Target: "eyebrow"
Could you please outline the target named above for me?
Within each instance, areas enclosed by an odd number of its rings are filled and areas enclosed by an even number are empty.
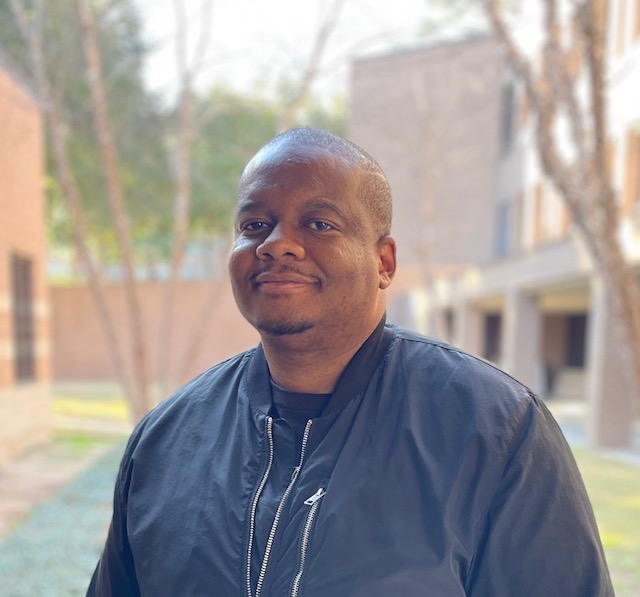
[[[307,207],[311,209],[322,210],[327,210],[332,212],[339,216],[343,216],[343,213],[335,203],[329,200],[320,198],[310,200],[307,204]]]
[[[243,200],[237,203],[235,211],[235,217],[243,214],[249,212],[256,211],[264,207],[264,202],[258,200],[248,199],[247,200]]]
[[[243,214],[258,211],[266,208],[266,202],[259,199],[245,199],[236,205],[235,216],[236,218]],[[317,199],[312,199],[306,203],[305,207],[310,210],[325,210],[330,211],[339,216],[343,216],[343,213],[335,203],[327,199],[321,198],[315,198]]]

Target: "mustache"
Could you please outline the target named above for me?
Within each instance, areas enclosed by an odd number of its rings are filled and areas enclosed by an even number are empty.
[[[272,265],[262,267],[251,274],[249,279],[251,282],[255,282],[258,276],[265,274],[282,275],[293,274],[309,280],[310,282],[319,283],[321,279],[317,276],[304,271],[294,266],[286,265]]]

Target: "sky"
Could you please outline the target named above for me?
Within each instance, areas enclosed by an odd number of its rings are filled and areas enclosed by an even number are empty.
[[[263,91],[273,90],[276,82],[286,74],[299,75],[309,54],[317,28],[332,0],[214,0],[211,18],[211,42],[197,86],[203,88],[219,81],[242,91],[259,88]],[[329,49],[323,62],[324,67],[315,87],[315,92],[325,96],[346,92],[348,81],[348,64],[353,58],[412,46],[418,42],[418,33],[427,16],[426,0],[346,0],[338,25],[330,41]],[[176,28],[175,0],[136,0],[142,14],[145,38],[153,49],[146,72],[149,87],[169,99],[175,91],[177,78],[174,40]],[[189,35],[192,48],[199,33],[201,0],[183,0],[189,12]]]

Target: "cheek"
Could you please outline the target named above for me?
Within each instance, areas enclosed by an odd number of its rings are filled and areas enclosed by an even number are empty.
[[[255,250],[255,240],[250,239],[242,236],[238,236],[234,241],[231,251],[232,256],[236,253],[242,253]]]
[[[237,238],[234,243],[228,258],[228,268],[232,278],[237,275],[242,274],[243,270],[252,263],[255,252],[254,243],[245,238]]]
[[[375,288],[376,290],[379,284],[378,265],[377,259],[368,252],[361,250],[357,250],[347,254],[343,254],[340,258],[345,265],[342,272],[342,276],[347,284],[353,289],[357,288],[363,291]]]

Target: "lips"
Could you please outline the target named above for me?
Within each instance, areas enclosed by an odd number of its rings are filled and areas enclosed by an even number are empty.
[[[252,280],[254,284],[261,287],[282,288],[294,288],[303,285],[313,285],[318,284],[317,278],[300,272],[290,271],[277,272],[273,271],[260,272],[252,276]]]

